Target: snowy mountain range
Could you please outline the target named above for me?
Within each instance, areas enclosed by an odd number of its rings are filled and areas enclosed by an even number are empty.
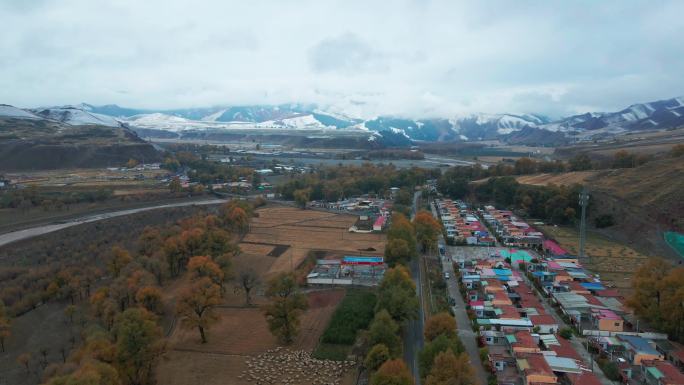
[[[72,125],[128,126],[135,130],[159,130],[182,135],[188,132],[250,130],[273,130],[279,132],[297,131],[301,132],[325,130],[330,136],[339,133],[355,133],[367,135],[369,141],[391,140],[393,144],[409,144],[413,141],[470,141],[496,139],[518,143],[558,143],[577,139],[618,134],[626,132],[665,129],[684,126],[684,97],[632,105],[618,112],[591,112],[555,120],[536,114],[472,114],[446,118],[416,119],[382,116],[366,120],[331,112],[314,105],[298,104],[240,106],[163,110],[145,110],[120,107],[116,105],[94,106],[86,103],[74,106],[48,107],[24,110],[0,104],[0,116],[30,119],[46,119]]]

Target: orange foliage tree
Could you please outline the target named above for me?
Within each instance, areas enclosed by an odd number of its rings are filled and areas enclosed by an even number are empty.
[[[448,350],[438,354],[435,358],[434,363],[425,383],[427,385],[475,385],[476,381],[473,368],[466,353],[461,353],[457,356],[452,351]]]
[[[413,378],[404,361],[400,359],[385,361],[371,377],[370,385],[410,385],[414,384]]]
[[[423,251],[435,250],[438,238],[442,231],[441,224],[434,218],[430,212],[421,209],[416,215],[413,222],[417,239]]]
[[[443,334],[450,338],[456,337],[456,321],[451,315],[445,312],[442,312],[430,317],[425,324],[424,331],[425,338],[430,341]]]
[[[206,330],[219,319],[214,309],[220,302],[220,288],[208,278],[204,277],[197,280],[187,289],[182,293],[176,308],[177,313],[182,319],[182,325],[186,328],[198,328],[202,343],[207,343]]]

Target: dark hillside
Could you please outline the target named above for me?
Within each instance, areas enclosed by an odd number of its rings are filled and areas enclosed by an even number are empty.
[[[29,120],[9,118],[0,118],[0,171],[13,171],[70,168],[95,168],[124,165],[131,158],[139,161],[152,162],[161,160],[161,155],[149,144],[140,138],[133,132],[124,127],[84,126],[70,126],[47,120]]]

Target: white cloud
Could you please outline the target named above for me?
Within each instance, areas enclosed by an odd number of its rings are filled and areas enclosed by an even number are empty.
[[[552,2],[510,1],[465,2],[456,1],[330,2],[308,0],[247,2],[212,0],[190,3],[178,0],[114,1],[69,0],[20,2],[0,0],[0,19],[4,22],[0,39],[0,102],[28,106],[86,102],[99,104],[112,103],[135,107],[169,108],[229,104],[313,102],[368,116],[383,114],[429,116],[473,112],[531,112],[561,115],[588,110],[612,110],[632,103],[684,94],[684,55],[680,55],[684,30],[684,2],[674,0],[653,2],[595,1]]]

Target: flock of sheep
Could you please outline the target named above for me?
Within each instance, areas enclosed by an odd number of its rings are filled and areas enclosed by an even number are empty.
[[[281,384],[288,385],[308,384],[315,385],[339,385],[345,372],[355,366],[354,361],[341,361],[321,360],[312,358],[310,353],[305,351],[292,351],[278,347],[257,356],[247,358],[245,362],[247,367],[238,378],[261,385]]]

